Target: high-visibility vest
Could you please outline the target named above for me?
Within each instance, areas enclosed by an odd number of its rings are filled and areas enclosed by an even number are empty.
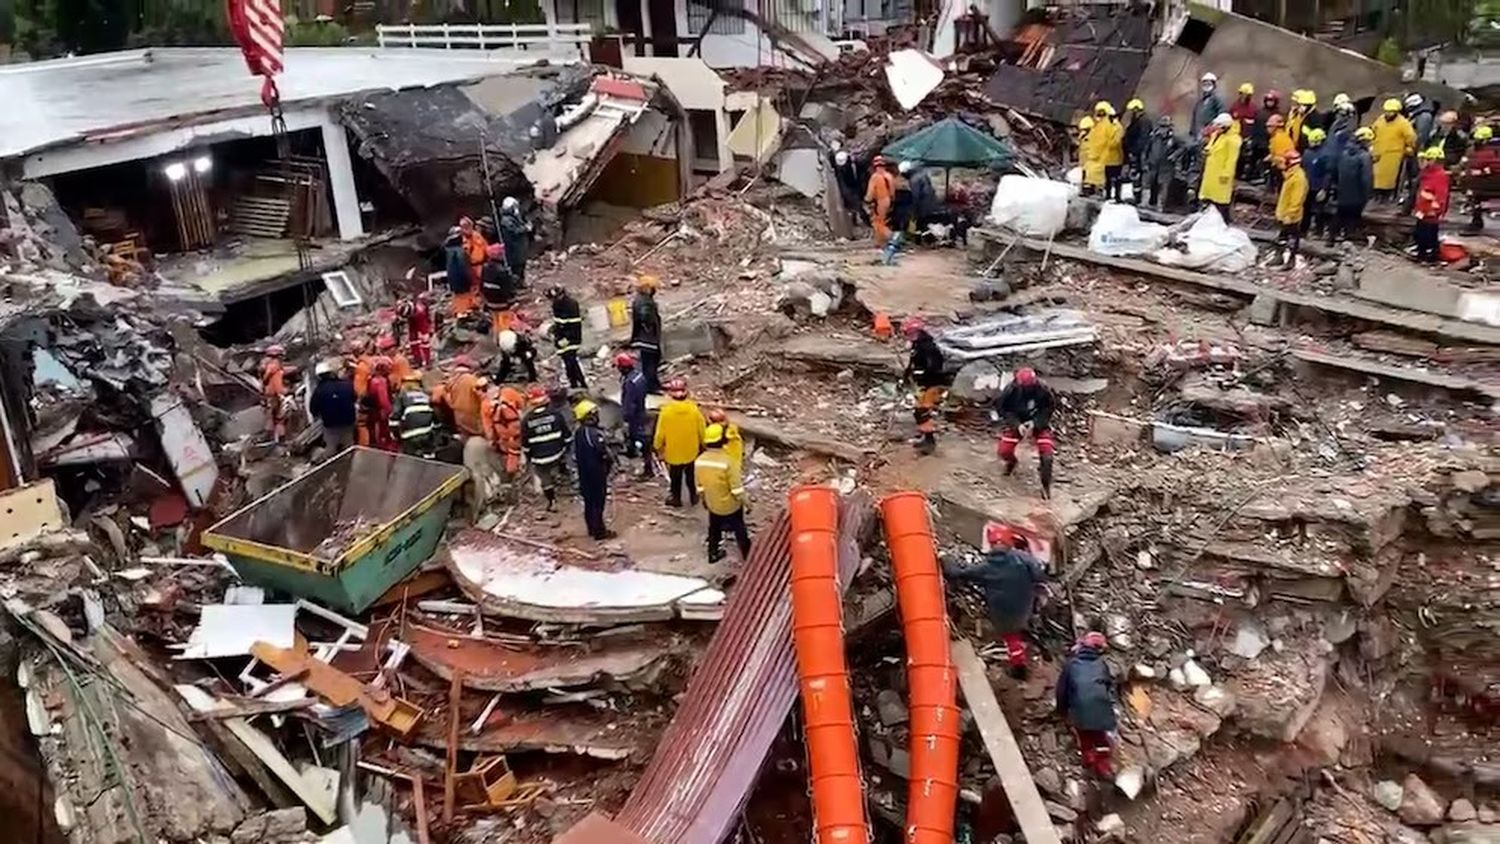
[[[568,442],[568,432],[560,413],[550,408],[538,408],[529,412],[522,420],[522,437],[523,447],[531,463],[538,465],[545,465],[557,462],[565,456]]]
[[[436,415],[425,392],[418,390],[412,390],[402,394],[399,409],[399,418],[394,420],[400,430],[400,438],[403,442],[430,435],[435,429]]]

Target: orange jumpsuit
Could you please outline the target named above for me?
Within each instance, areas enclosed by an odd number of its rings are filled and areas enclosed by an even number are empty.
[[[434,403],[446,405],[452,412],[455,426],[465,436],[484,436],[485,433],[481,417],[481,406],[483,399],[477,384],[477,376],[465,369],[453,374],[435,388],[432,396]]]
[[[263,362],[261,368],[261,380],[262,402],[265,410],[267,431],[271,433],[274,441],[279,442],[285,433],[284,403],[282,398],[287,394],[284,379],[285,369],[281,360],[275,357],[267,357]]]
[[[505,473],[513,475],[520,471],[522,450],[521,409],[525,400],[519,391],[511,387],[503,387],[498,396],[490,401],[487,435],[493,445],[503,456]]]
[[[883,248],[891,235],[888,218],[894,196],[894,181],[890,173],[882,168],[877,168],[871,174],[868,184],[865,202],[873,205],[871,216],[876,246]]]
[[[468,292],[455,295],[453,302],[453,312],[457,317],[467,314],[478,307],[481,287],[480,275],[487,256],[488,245],[483,235],[476,229],[472,229],[462,235],[462,248],[469,266],[471,285]]]
[[[399,390],[399,385],[404,383],[407,376],[414,372],[406,356],[399,352],[388,355],[391,361],[390,382],[395,390]]]
[[[352,381],[356,397],[356,431],[357,443],[362,446],[371,446],[369,423],[369,410],[366,400],[370,382],[374,371],[372,355],[362,354],[356,360],[353,367]]]

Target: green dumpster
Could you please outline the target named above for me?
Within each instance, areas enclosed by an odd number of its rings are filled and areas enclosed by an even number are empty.
[[[355,446],[213,525],[202,536],[203,545],[223,552],[244,581],[314,601],[327,607],[358,614],[434,554],[443,533],[453,501],[468,475],[460,466]]]

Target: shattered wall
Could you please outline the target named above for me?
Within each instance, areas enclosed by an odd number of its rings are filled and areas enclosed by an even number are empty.
[[[989,100],[1062,123],[1071,123],[1076,114],[1090,112],[1093,103],[1103,99],[1122,106],[1136,88],[1147,67],[1153,38],[1151,17],[1145,13],[1115,10],[1104,10],[1059,22],[1046,39],[1057,51],[1048,65],[1040,69],[1017,65],[1000,65],[983,90]]]

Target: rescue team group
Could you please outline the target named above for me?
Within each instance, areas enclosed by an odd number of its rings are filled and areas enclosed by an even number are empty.
[[[1483,182],[1500,168],[1500,147],[1495,144],[1493,126],[1480,124],[1463,131],[1457,111],[1444,111],[1418,93],[1382,101],[1379,116],[1361,127],[1356,105],[1346,93],[1335,95],[1331,112],[1319,111],[1317,93],[1304,89],[1293,92],[1289,109],[1284,109],[1279,91],[1267,91],[1257,104],[1253,84],[1240,84],[1236,99],[1226,107],[1214,73],[1204,73],[1186,137],[1179,135],[1168,114],[1152,120],[1142,99],[1130,100],[1122,121],[1111,103],[1102,101],[1076,125],[1084,192],[1122,201],[1124,182],[1132,182],[1137,203],[1163,209],[1172,203],[1174,180],[1186,187],[1186,199],[1215,208],[1229,221],[1236,182],[1263,182],[1277,198],[1275,215],[1287,253],[1282,266],[1292,268],[1304,234],[1326,234],[1328,245],[1356,236],[1367,203],[1401,201],[1413,219],[1413,255],[1425,263],[1437,263],[1440,226],[1449,209],[1452,177],[1458,176],[1470,193],[1471,232],[1483,228]]]

